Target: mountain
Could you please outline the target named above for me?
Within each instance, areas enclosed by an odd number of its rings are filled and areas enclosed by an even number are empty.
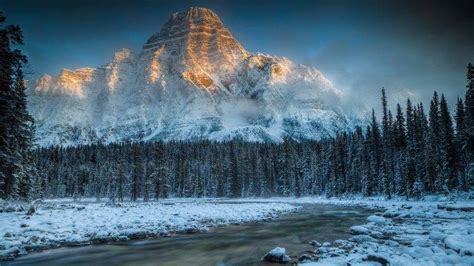
[[[355,122],[341,110],[341,92],[316,68],[295,64],[286,58],[248,52],[232,35],[215,13],[205,8],[191,8],[185,12],[173,14],[158,32],[149,38],[138,53],[125,49],[116,53],[110,63],[98,68],[64,69],[56,78],[45,74],[29,88],[29,109],[36,121],[38,143],[43,146],[56,145],[73,145],[93,143],[107,143],[119,141],[186,140],[208,139],[221,141],[236,138],[252,141],[281,141],[286,137],[297,139],[318,139],[352,127]]]

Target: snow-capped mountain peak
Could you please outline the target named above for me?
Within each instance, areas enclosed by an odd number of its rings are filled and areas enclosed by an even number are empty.
[[[202,139],[225,140],[233,138],[241,138],[252,141],[281,141],[283,137],[319,139],[352,126],[352,122],[339,109],[341,92],[316,68],[295,64],[286,58],[248,52],[232,35],[215,13],[209,9],[192,7],[185,12],[173,14],[158,33],[153,34],[145,43],[141,51],[135,52],[125,49],[115,53],[110,63],[98,68],[83,68],[75,70],[63,70],[57,78],[47,75],[42,76],[31,91],[29,108],[37,121],[37,135],[41,145],[65,144],[70,145],[99,142],[154,140],[189,140]]]

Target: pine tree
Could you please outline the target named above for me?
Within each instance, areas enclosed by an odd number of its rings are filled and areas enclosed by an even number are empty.
[[[135,202],[138,198],[140,194],[140,179],[142,175],[143,171],[142,170],[143,165],[142,164],[142,159],[140,155],[139,147],[135,146],[132,151],[132,169],[130,187],[130,199]]]
[[[394,185],[393,192],[399,195],[405,195],[406,183],[405,167],[406,145],[406,131],[405,118],[400,104],[397,104],[397,111],[394,124],[392,125],[393,139],[393,147],[394,151],[393,162]]]
[[[236,153],[235,144],[231,141],[230,148],[230,180],[231,184],[230,189],[230,197],[235,198],[240,197],[241,195],[241,183],[240,181],[238,167],[239,167]]]
[[[456,149],[458,150],[459,156],[458,160],[457,169],[459,173],[459,178],[458,182],[463,190],[466,191],[468,190],[468,183],[466,179],[466,175],[465,171],[468,164],[467,157],[467,143],[466,122],[465,109],[463,101],[460,97],[457,99],[455,119],[456,123],[456,137],[455,135]]]
[[[382,161],[382,151],[383,153],[381,137],[379,126],[376,118],[374,109],[372,109],[372,118],[370,126],[371,128],[371,136],[370,134],[371,141],[371,145],[370,149],[372,154],[371,155],[374,164],[373,171],[373,176],[372,180],[374,181],[374,188],[378,192],[383,191],[383,183],[381,171]]]
[[[430,192],[443,192],[445,187],[443,178],[441,175],[441,151],[440,147],[441,137],[440,115],[439,108],[439,101],[437,92],[435,91],[432,99],[430,103],[429,120],[429,127],[427,149],[427,174],[431,181],[429,182],[433,184]]]
[[[392,193],[391,189],[392,183],[392,179],[391,164],[392,154],[391,150],[392,138],[391,126],[389,120],[389,112],[387,106],[387,100],[385,90],[386,89],[382,88],[382,103],[383,111],[382,128],[383,148],[382,152],[383,162],[382,169],[381,184],[383,193],[386,197],[390,199]]]
[[[466,153],[468,164],[466,171],[467,177],[470,183],[469,186],[474,185],[474,65],[468,63],[467,70],[467,87],[468,89],[465,96],[465,113],[466,119],[465,123],[466,143]]]
[[[412,197],[416,194],[414,190],[414,187],[416,179],[416,138],[416,121],[415,112],[411,103],[410,98],[407,101],[406,115],[407,133],[407,147],[405,167],[406,167],[406,189],[404,194],[408,197]]]
[[[363,194],[366,196],[371,196],[374,194],[375,190],[375,183],[374,179],[373,170],[374,161],[371,156],[372,146],[373,148],[372,139],[372,131],[370,126],[367,126],[366,132],[367,136],[363,146],[363,155],[364,169],[363,174],[364,172],[363,181]]]
[[[442,175],[446,185],[449,190],[452,190],[456,188],[456,182],[457,178],[456,167],[458,157],[454,142],[454,133],[452,121],[447,104],[445,97],[442,95],[440,103],[440,117],[441,139],[441,147],[442,169]]]
[[[432,186],[431,179],[427,176],[426,157],[426,148],[428,125],[428,121],[424,111],[423,104],[419,103],[416,110],[417,114],[415,139],[416,143],[416,169],[417,173],[416,177],[419,184],[420,192],[424,192],[428,188]],[[421,193],[418,195],[421,196]]]
[[[29,192],[31,185],[30,177],[33,169],[31,165],[30,150],[32,145],[33,131],[33,121],[26,108],[26,100],[24,80],[22,70],[23,66],[27,63],[27,59],[19,50],[12,47],[18,45],[23,45],[23,38],[21,29],[18,26],[10,25],[0,28],[0,124],[0,198],[16,198],[20,196],[25,199]],[[0,12],[0,26],[5,22],[6,18]]]

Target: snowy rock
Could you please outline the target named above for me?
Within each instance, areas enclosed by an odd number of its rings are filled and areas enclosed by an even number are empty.
[[[321,243],[317,242],[319,241],[313,240],[309,242],[310,245],[316,247],[322,246],[321,245]]]
[[[261,260],[263,261],[280,263],[285,264],[285,263],[289,263],[291,260],[291,259],[286,253],[286,248],[276,247],[266,254]]]
[[[381,215],[387,218],[392,218],[396,217],[400,215],[400,211],[396,209],[390,209],[386,211]]]
[[[448,236],[444,241],[446,247],[455,251],[463,255],[467,255],[472,256],[474,255],[474,235],[451,235],[453,236]]]
[[[429,247],[433,245],[433,243],[428,239],[419,238],[412,241],[412,243],[413,246],[425,247]]]
[[[369,222],[372,222],[376,224],[382,224],[389,223],[390,221],[390,220],[385,218],[381,216],[372,215],[367,218],[368,223]]]
[[[391,265],[388,259],[379,255],[369,254],[365,260],[366,261],[375,262],[381,264],[383,266]]]
[[[305,254],[301,255],[298,259],[299,262],[310,262],[317,259],[317,258],[310,254]]]
[[[375,239],[368,235],[357,235],[350,238],[349,239],[350,241],[358,243],[368,242],[372,242],[376,241]]]
[[[26,214],[27,215],[29,216],[34,214],[36,210],[35,206],[32,204],[28,210]]]
[[[376,239],[389,239],[389,236],[378,231],[372,231],[368,234],[372,237]]]
[[[474,205],[472,204],[465,204],[461,203],[459,204],[453,203],[455,204],[440,204],[437,206],[439,210],[440,209],[450,211],[458,211],[473,212],[474,210]]]
[[[339,248],[346,249],[344,250],[349,250],[353,248],[354,246],[352,242],[345,240],[335,240],[333,244]]]
[[[429,233],[429,238],[436,241],[443,241],[445,239],[446,235],[444,233],[437,231],[433,231]]]
[[[363,226],[354,226],[350,227],[350,232],[353,234],[360,235],[364,235],[369,234],[370,230],[367,228]]]
[[[402,245],[411,245],[413,240],[410,238],[402,236],[395,236],[391,238],[393,239],[391,240],[393,240],[397,242]]]
[[[398,247],[399,245],[399,243],[395,241],[391,240],[387,240],[383,243],[386,245],[392,247]]]

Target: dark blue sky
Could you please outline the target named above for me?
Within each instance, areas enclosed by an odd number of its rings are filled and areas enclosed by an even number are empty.
[[[469,61],[474,63],[474,1],[343,1],[339,0],[329,1],[156,1],[140,0],[136,1],[46,0],[0,0],[0,8],[8,18],[7,22],[18,24],[22,27],[25,37],[24,51],[28,55],[30,78],[35,78],[43,73],[58,74],[62,68],[77,68],[87,66],[99,66],[109,61],[115,51],[125,47],[138,51],[147,38],[157,31],[172,13],[185,10],[192,6],[208,7],[215,11],[234,35],[248,51],[287,57],[296,62],[316,66],[335,84],[355,100],[366,101],[370,104],[378,104],[379,90],[384,85],[393,102],[409,96],[415,100],[428,100],[433,90],[445,93],[452,106],[456,97],[465,94],[465,67]]]

